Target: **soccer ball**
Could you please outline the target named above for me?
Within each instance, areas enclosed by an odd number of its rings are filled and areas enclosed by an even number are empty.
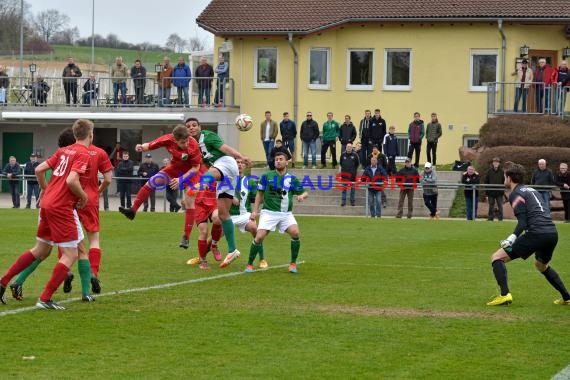
[[[253,126],[253,121],[251,117],[247,114],[241,114],[236,117],[235,121],[235,125],[239,131],[244,132],[249,131]]]

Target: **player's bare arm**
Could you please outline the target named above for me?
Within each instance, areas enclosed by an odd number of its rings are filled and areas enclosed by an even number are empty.
[[[85,206],[88,200],[87,195],[81,186],[79,178],[80,178],[79,174],[75,171],[71,171],[66,180],[66,182],[71,192],[80,199],[75,207],[80,208]]]
[[[256,220],[258,212],[260,206],[263,202],[264,196],[264,191],[262,190],[258,190],[256,196],[254,204],[252,207],[251,216],[250,215],[250,220]]]
[[[149,151],[149,143],[145,143],[141,144],[137,144],[135,147],[135,151],[138,152],[142,152]]]
[[[297,196],[297,201],[299,202],[303,202],[307,197],[308,199],[309,193],[305,191],[305,192]]]
[[[103,180],[100,185],[98,189],[98,193],[100,194],[104,192],[109,186],[111,184],[112,180],[113,171],[112,170],[105,173],[103,173]]]

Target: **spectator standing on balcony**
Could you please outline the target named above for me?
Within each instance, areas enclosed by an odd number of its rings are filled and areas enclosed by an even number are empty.
[[[427,150],[427,161],[431,163],[434,166],[436,166],[436,156],[438,140],[442,135],[442,127],[438,120],[436,112],[431,114],[431,122],[427,126],[426,130]]]
[[[336,142],[339,137],[340,130],[340,126],[338,122],[333,119],[333,113],[328,111],[327,116],[327,120],[323,124],[323,138],[321,150],[321,168],[326,168],[326,153],[329,147],[330,148],[332,159],[332,167],[336,169],[337,163],[336,146]]]
[[[32,98],[35,106],[46,106],[47,102],[47,95],[50,90],[50,87],[41,75],[38,75],[36,79],[32,84],[31,88],[32,94]]]
[[[565,223],[570,223],[570,175],[568,172],[568,163],[561,163],[556,178],[556,185],[560,187],[560,192],[563,203],[564,209],[564,217]]]
[[[381,113],[380,109],[374,109],[374,115],[371,119],[370,129],[370,133],[371,145],[377,145],[382,150],[383,139],[387,132],[387,128],[386,121],[381,117]]]
[[[137,175],[145,180],[142,183],[142,185],[150,178],[160,170],[157,164],[153,162],[151,153],[145,153],[144,161],[139,167]],[[155,213],[155,190],[153,189],[150,193],[150,211]],[[143,203],[143,211],[147,213],[149,203],[147,198]]]
[[[546,112],[550,112],[550,107],[551,89],[552,81],[554,73],[554,69],[546,63],[546,59],[542,57],[538,60],[538,65],[534,72],[534,82],[538,82],[536,85],[535,97],[536,105],[536,112],[541,113]]]
[[[20,165],[17,161],[15,156],[9,156],[9,163],[4,167],[3,174],[7,177],[13,204],[13,208],[20,208],[20,200],[19,187],[21,171]]]
[[[534,170],[530,182],[530,186],[537,186],[536,190],[543,197],[543,201],[545,206],[548,211],[550,211],[550,197],[551,189],[547,187],[554,187],[555,185],[553,174],[551,170],[546,167],[546,160],[542,159],[538,159],[538,168]]]
[[[99,91],[99,87],[94,73],[89,73],[89,79],[85,83],[83,87],[84,92],[83,97],[83,105],[89,105],[93,103],[97,104],[96,103],[98,96]]]
[[[280,123],[280,131],[283,142],[284,147],[291,153],[292,161],[292,167],[295,167],[296,156],[295,141],[297,135],[297,131],[295,122],[289,118],[289,113],[284,111],[283,115],[283,119]]]
[[[365,116],[360,122],[359,129],[360,141],[362,145],[362,149],[361,156],[363,160],[361,162],[363,167],[369,166],[369,156],[371,152],[372,147],[371,140],[371,111],[367,109],[365,112]]]
[[[345,152],[347,144],[353,144],[355,139],[356,139],[357,135],[356,129],[353,123],[352,123],[350,115],[345,115],[345,122],[341,125],[339,135],[339,139],[341,143],[341,154]]]
[[[214,70],[218,77],[217,80],[217,85],[214,102],[218,106],[223,107],[225,99],[224,98],[225,89],[225,85],[228,79],[229,66],[225,59],[223,55],[220,55],[218,64]]]
[[[146,69],[142,64],[140,59],[136,59],[134,65],[131,69],[131,77],[133,78],[133,82],[135,93],[135,104],[144,104],[144,97],[146,82],[146,78],[147,74]]]
[[[304,165],[303,168],[307,169],[308,165],[308,156],[310,151],[312,158],[312,168],[316,170],[316,139],[319,137],[320,133],[317,122],[313,118],[312,112],[308,111],[306,115],[306,120],[302,123],[300,131],[300,136],[302,141]]]
[[[177,90],[177,96],[178,104],[180,105],[189,106],[189,85],[191,78],[191,71],[189,67],[185,62],[184,57],[179,56],[177,65],[173,69],[173,84]]]
[[[127,66],[123,62],[122,57],[117,57],[114,65],[111,70],[111,74],[113,86],[113,92],[114,96],[113,100],[115,105],[119,104],[118,98],[118,94],[120,90],[121,93],[121,104],[126,104],[126,94],[127,90],[126,85],[126,81],[128,77],[128,70]]]
[[[195,73],[195,77],[197,82],[198,92],[198,105],[204,107],[210,105],[211,97],[211,90],[214,73],[213,67],[207,62],[207,58],[203,56],[200,59],[200,65],[196,68]]]
[[[519,103],[522,99],[522,112],[527,112],[527,100],[528,90],[530,85],[533,81],[533,73],[532,69],[528,67],[528,59],[523,59],[520,66],[517,71],[513,73],[516,77],[514,108],[514,112],[518,112]]]
[[[494,188],[490,188],[486,190],[488,201],[488,221],[493,221],[494,215],[495,203],[498,210],[497,217],[499,221],[503,221],[503,208],[504,186],[504,171],[501,166],[501,161],[499,157],[494,157],[492,161],[492,166],[488,170],[485,177],[485,183],[489,185],[493,185]]]
[[[118,190],[120,194],[120,201],[121,207],[125,208],[125,203],[127,208],[131,208],[131,187],[133,174],[134,170],[134,166],[133,162],[129,158],[129,152],[125,150],[122,154],[122,159],[116,166],[115,170],[115,174],[118,178],[117,183]]]
[[[6,68],[2,66],[0,66],[0,105],[5,105],[7,104],[8,92],[10,81],[8,76],[6,72]]]
[[[72,99],[75,106],[78,102],[77,95],[77,78],[81,77],[82,73],[79,67],[75,63],[73,57],[68,57],[68,64],[64,67],[62,75],[62,79],[64,90],[66,102],[67,105],[70,105]]]
[[[170,105],[171,90],[172,84],[173,69],[170,63],[169,57],[164,57],[163,61],[162,72],[157,73],[158,95],[159,98],[158,101],[159,106],[163,106]]]
[[[36,167],[40,164],[37,160],[37,156],[34,152],[30,156],[30,161],[27,162],[24,170],[24,174],[27,181],[27,199],[26,208],[29,209],[31,208],[31,203],[32,195],[34,195],[36,200],[36,208],[38,208],[38,201],[40,190],[39,185],[36,178],[35,171]]]
[[[568,68],[567,61],[563,60],[560,64],[558,68],[554,72],[553,77],[553,81],[558,87],[560,91],[560,97],[561,98],[557,99],[558,110],[560,113],[564,113],[567,94],[570,89],[570,71]],[[558,92],[555,93],[558,94]]]
[[[265,111],[265,119],[261,122],[260,127],[260,137],[264,149],[266,161],[266,167],[269,167],[270,163],[270,154],[274,146],[274,143],[278,133],[277,122],[272,120],[270,111]]]
[[[408,132],[409,144],[409,148],[407,156],[412,159],[415,150],[415,156],[414,167],[417,169],[419,166],[420,157],[422,140],[425,134],[424,124],[423,120],[421,120],[419,112],[414,112],[414,119],[409,125]]]
[[[476,172],[473,166],[468,166],[467,171],[463,173],[461,182],[465,185],[464,188],[464,194],[466,202],[466,210],[467,220],[475,220],[477,216],[478,199],[479,197],[478,185],[480,184],[480,177],[478,172]]]
[[[389,126],[389,133],[385,135],[383,143],[383,153],[387,156],[388,162],[387,171],[388,175],[392,175],[396,173],[396,162],[395,164],[396,157],[400,155],[399,152],[398,139],[395,134],[395,130],[396,130],[395,126]]]

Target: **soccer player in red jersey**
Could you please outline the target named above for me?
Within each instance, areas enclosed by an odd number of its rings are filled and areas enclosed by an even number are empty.
[[[164,135],[148,143],[141,144],[137,144],[135,148],[136,152],[143,152],[157,149],[163,147],[171,154],[172,158],[169,165],[162,169],[152,177],[147,182],[139,191],[135,200],[131,208],[127,208],[119,207],[119,211],[129,219],[134,219],[137,211],[144,202],[150,196],[150,192],[154,189],[169,185],[163,181],[168,180],[171,188],[178,189],[179,185],[179,176],[186,178],[192,173],[196,173],[199,169],[202,159],[201,153],[197,141],[191,138],[187,129],[184,125],[179,125],[174,128],[173,133]],[[199,182],[199,175],[194,175],[191,179],[191,183],[195,184]]]
[[[48,256],[53,245],[58,245],[62,250],[62,257],[56,265],[50,279],[35,306],[46,309],[65,309],[64,307],[52,301],[51,297],[65,279],[70,268],[76,260],[78,255],[78,244],[83,238],[83,234],[77,213],[75,209],[84,207],[88,202],[88,195],[81,186],[80,177],[89,175],[89,154],[87,148],[91,145],[93,138],[93,124],[90,120],[79,119],[72,125],[76,143],[67,147],[58,149],[55,154],[36,168],[36,175],[42,192],[40,200],[40,215],[35,246],[21,255],[8,270],[0,280],[0,302],[5,303],[5,290],[11,278],[27,267],[37,259],[43,259]],[[52,175],[49,186],[46,181],[45,173],[49,168],[53,169]]]

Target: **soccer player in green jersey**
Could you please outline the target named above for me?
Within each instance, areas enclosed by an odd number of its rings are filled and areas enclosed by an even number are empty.
[[[226,144],[216,133],[202,129],[198,119],[194,118],[189,118],[184,122],[191,135],[198,143],[203,158],[203,162],[209,169],[202,177],[202,182],[205,183],[213,181],[217,181],[217,193],[218,215],[222,223],[222,227],[224,235],[228,244],[228,253],[226,257],[220,265],[220,268],[224,268],[230,264],[240,256],[240,252],[236,247],[234,231],[234,226],[229,211],[233,201],[237,185],[238,169],[236,159],[240,159],[249,164],[250,160],[234,149]]]
[[[297,222],[292,212],[293,200],[295,196],[298,202],[302,202],[308,197],[308,193],[303,189],[298,179],[293,175],[287,173],[287,167],[288,159],[286,154],[278,151],[275,156],[275,170],[267,172],[260,178],[255,203],[252,209],[250,220],[255,220],[261,205],[262,207],[256,236],[251,245],[248,264],[245,271],[250,272],[254,271],[252,265],[255,258],[262,248],[263,241],[268,234],[278,228],[280,233],[287,232],[291,237],[291,261],[288,269],[290,273],[297,273],[296,261],[300,250],[299,229]]]

